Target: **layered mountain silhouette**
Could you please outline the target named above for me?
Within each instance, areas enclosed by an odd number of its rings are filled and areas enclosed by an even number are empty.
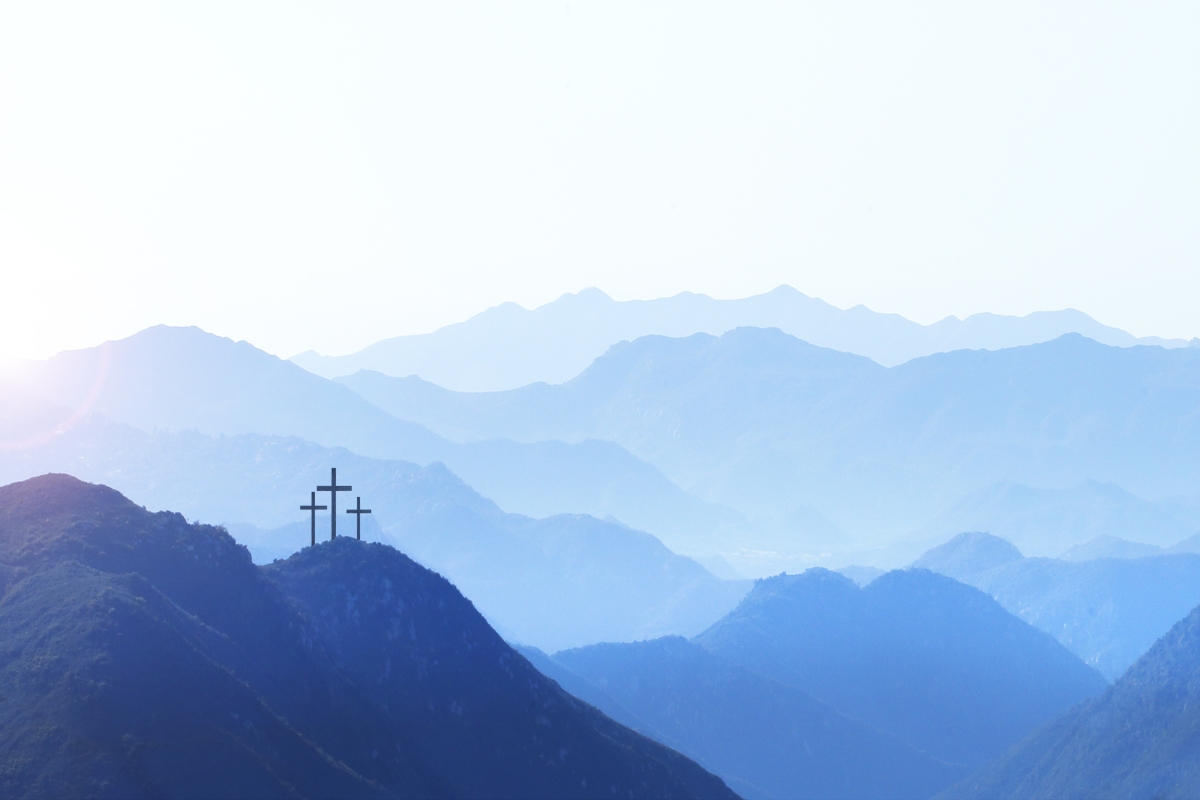
[[[1116,682],[1104,694],[1063,714],[995,761],[939,796],[946,798],[977,798],[989,800],[1088,799],[1098,797],[1147,798],[1192,798],[1200,796],[1200,737],[1195,733],[1200,725],[1200,610],[1194,610],[1172,628]]]
[[[1009,611],[1058,639],[1065,646],[1112,681],[1119,676],[1177,621],[1200,602],[1200,554],[1182,551],[1170,553],[1163,551],[1135,558],[1125,556],[1072,559],[1024,558],[1011,543],[987,533],[962,534],[927,553],[912,564],[946,574],[987,592]],[[1112,542],[1093,543],[1098,548]]]
[[[506,392],[463,394],[416,385],[415,380],[360,373],[340,380],[378,406],[448,435],[575,441],[591,437],[617,442],[702,499],[736,508],[750,518],[782,520],[799,508],[815,508],[866,548],[911,536],[914,557],[929,544],[965,529],[989,530],[994,518],[954,519],[955,529],[922,529],[965,497],[1001,485],[1084,487],[1090,495],[1112,494],[1104,504],[1070,493],[1026,498],[1039,506],[1018,544],[1028,553],[1053,556],[1099,534],[1125,535],[1164,545],[1195,532],[1195,509],[1166,513],[1136,501],[1194,494],[1200,475],[1200,413],[1200,348],[1110,347],[1074,334],[1026,347],[939,353],[887,369],[866,358],[817,347],[776,330],[740,328],[718,337],[701,334],[679,339],[651,336],[615,345],[577,377],[561,385],[537,384]],[[1020,519],[1024,500],[1012,492],[1004,503],[977,503],[977,508]],[[812,554],[827,544],[811,546],[796,534],[793,547]],[[1080,524],[1059,525],[1075,508]]]
[[[812,695],[839,712],[892,735],[935,758],[967,767],[979,767],[1075,703],[1104,691],[1107,681],[1051,637],[1013,616],[983,592],[927,570],[891,571],[861,588],[845,576],[817,568],[800,575],[783,575],[759,581],[735,610],[694,639],[702,647],[749,670]]]
[[[262,569],[222,529],[187,523],[179,514],[146,512],[114,491],[58,474],[0,488],[0,575],[0,669],[4,677],[0,709],[1,793],[7,797],[77,796],[520,797],[664,796],[733,797],[721,781],[676,752],[628,730],[562,691],[504,643],[453,585],[387,546],[339,538]]]
[[[1024,559],[1023,555],[1017,547],[1002,537],[982,532],[963,532],[945,543],[929,550],[911,564],[911,568],[924,569],[943,574],[965,583],[971,583],[974,578],[993,568]]]
[[[749,581],[721,581],[697,563],[673,552],[652,536],[615,522],[578,515],[560,515],[540,520],[503,512],[438,463],[423,468],[409,462],[370,459],[292,438],[250,436],[209,437],[195,432],[149,434],[93,416],[43,446],[0,455],[0,480],[18,480],[47,472],[69,470],[79,477],[112,485],[151,508],[175,508],[190,518],[223,521],[260,563],[293,554],[311,541],[308,514],[297,509],[316,484],[328,480],[331,465],[373,511],[364,524],[364,537],[398,546],[415,559],[449,577],[511,640],[557,649],[602,641],[622,641],[671,634],[694,635],[730,610],[749,588]],[[340,512],[339,533],[354,535],[354,520]],[[329,538],[328,512],[318,514],[319,539]]]
[[[1068,488],[1036,488],[1011,481],[1004,481],[969,494],[913,533],[912,538],[925,541],[940,541],[965,530],[986,530],[1032,553],[1061,557],[1074,548],[1083,547],[1078,553],[1087,554],[1088,542],[1151,538],[1161,546],[1185,538],[1200,528],[1200,509],[1194,496],[1182,499],[1172,497],[1148,501],[1134,495],[1112,482],[1104,483],[1089,479]]]
[[[85,350],[63,352],[48,361],[27,363],[14,380],[23,393],[59,406],[57,411],[33,413],[29,425],[5,424],[10,430],[0,447],[46,436],[89,412],[147,431],[195,431],[212,436],[250,434],[297,437],[328,447],[344,447],[362,456],[427,464],[440,460],[478,490],[509,511],[540,517],[561,513],[586,513],[601,517],[610,516],[678,542],[711,535],[742,522],[737,513],[697,500],[616,443],[600,441],[522,443],[496,440],[459,444],[445,439],[416,424],[393,417],[346,388],[252,347],[191,328],[153,327],[128,338]],[[9,388],[2,403],[22,405],[26,402]]]
[[[920,325],[895,314],[878,314],[861,305],[845,311],[783,285],[766,294],[735,300],[718,300],[690,292],[649,301],[615,301],[596,288],[569,295],[530,311],[510,302],[429,334],[398,337],[382,341],[352,355],[330,358],[310,351],[291,359],[319,375],[334,377],[369,369],[396,376],[417,375],[439,385],[459,391],[490,391],[510,389],[536,382],[560,383],[571,379],[615,343],[650,335],[681,337],[699,333],[719,335],[738,327],[774,327],[817,345],[866,356],[889,366],[932,353],[963,349],[998,349],[1047,341],[1068,332],[1080,333],[1098,341],[1120,346],[1147,344],[1184,345],[1184,340],[1138,339],[1118,329],[1104,326],[1079,311],[1038,312],[1024,317],[978,314],[962,320],[951,316],[932,325]]]
[[[616,719],[626,719],[644,733],[696,759],[746,798],[927,798],[960,777],[962,769],[923,754],[898,739],[842,715],[799,690],[746,670],[678,636],[627,644],[601,644],[554,654],[548,671],[565,689],[586,680],[586,685],[573,691]],[[545,670],[545,660],[533,664]]]

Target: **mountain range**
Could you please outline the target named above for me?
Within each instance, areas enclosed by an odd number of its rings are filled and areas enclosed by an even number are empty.
[[[523,651],[541,672],[614,719],[688,755],[747,798],[927,798],[993,758],[1079,702],[1104,692],[1106,681],[1049,636],[1022,622],[980,591],[924,569],[885,574],[864,590],[836,573],[815,569],[761,580],[734,610],[691,641],[676,636],[632,643],[605,643],[548,654],[530,648]]]
[[[178,509],[190,518],[225,524],[261,563],[288,556],[310,543],[310,519],[299,508],[314,487],[329,480],[329,467],[338,466],[339,482],[349,484],[372,512],[363,528],[368,539],[396,545],[419,562],[448,576],[509,639],[552,649],[670,634],[694,635],[733,607],[749,587],[749,581],[720,581],[697,562],[674,553],[652,536],[619,523],[578,515],[558,515],[540,520],[504,512],[438,463],[423,468],[410,462],[373,459],[291,438],[248,435],[210,437],[193,431],[148,433],[92,415],[47,443],[0,455],[0,481],[14,481],[49,472],[70,470],[75,476],[112,485],[151,509]],[[327,511],[317,518],[320,541],[329,537],[330,525]],[[353,535],[354,520],[340,511],[339,533]]]
[[[922,555],[912,566],[934,570],[981,589],[1015,615],[1058,639],[1063,645],[1111,680],[1118,678],[1166,632],[1200,603],[1200,554],[1186,551],[1195,542],[1186,540],[1176,552],[1159,552],[1136,558],[1103,557],[1074,560],[1024,557],[1012,543],[986,533],[964,533]]]
[[[108,488],[50,475],[0,488],[0,686],[1,795],[17,798],[54,796],[525,797],[649,796],[734,797],[725,784],[681,755],[628,729],[562,691],[504,642],[451,584],[389,547],[340,537],[263,569],[220,528],[189,524],[177,513],[145,511]]]
[[[1200,399],[1200,348],[1108,347],[1073,334],[1029,347],[938,354],[886,369],[866,358],[812,346],[776,330],[737,329],[718,338],[702,334],[682,339],[648,337],[616,346],[576,378],[559,386],[537,384],[509,392],[458,394],[417,380],[363,372],[332,383],[258,350],[192,329],[155,328],[118,342],[21,367],[22,390],[63,408],[62,416],[12,433],[13,442],[55,429],[91,411],[145,430],[292,436],[376,458],[428,464],[438,460],[506,511],[538,517],[570,513],[612,518],[655,535],[676,552],[704,558],[718,556],[743,575],[765,575],[822,564],[870,563],[894,567],[960,530],[996,530],[1009,535],[1028,554],[1054,556],[1101,534],[1166,545],[1195,532],[1200,523],[1193,459]]]
[[[960,351],[930,355],[888,369],[864,357],[814,346],[774,329],[740,328],[718,337],[702,334],[679,339],[652,336],[616,345],[575,378],[561,385],[536,384],[501,393],[455,393],[405,378],[363,372],[339,380],[382,409],[462,440],[502,436],[519,441],[605,439],[619,444],[704,501],[736,509],[758,527],[741,535],[745,548],[818,556],[832,552],[859,552],[910,541],[908,559],[960,529],[987,529],[985,511],[1020,528],[1022,549],[1034,555],[1053,555],[1101,533],[1130,536],[1163,545],[1196,531],[1196,504],[1171,499],[1193,496],[1200,474],[1194,455],[1200,444],[1200,348],[1111,347],[1071,333],[1049,342],[997,351]]]
[[[366,369],[398,377],[414,375],[449,389],[467,392],[508,390],[536,382],[561,383],[573,378],[615,343],[651,335],[685,337],[699,332],[718,336],[738,327],[776,328],[816,345],[865,356],[889,367],[920,356],[962,349],[999,349],[1048,341],[1071,331],[1111,345],[1155,344],[1172,347],[1187,345],[1187,341],[1135,337],[1074,310],[1035,313],[1022,317],[978,313],[962,320],[951,316],[931,325],[921,325],[894,314],[880,314],[860,305],[844,311],[785,285],[765,294],[737,300],[718,300],[693,292],[647,301],[616,301],[593,287],[530,310],[509,302],[431,333],[387,339],[347,356],[323,356],[311,351],[292,357],[294,362],[329,379]]]
[[[420,425],[394,417],[345,388],[250,346],[190,328],[155,327],[125,339],[85,350],[64,352],[44,362],[28,362],[15,372],[0,395],[6,432],[0,448],[16,452],[12,445],[68,428],[90,413],[146,431],[195,431],[211,436],[251,434],[296,437],[328,447],[343,447],[361,456],[426,464],[439,461],[507,511],[541,517],[564,513],[614,517],[631,526],[654,533],[680,550],[679,544],[714,537],[742,522],[740,514],[696,499],[616,443],[605,441],[519,443],[502,439],[461,444],[444,439]],[[46,401],[57,409],[30,408],[29,397]]]

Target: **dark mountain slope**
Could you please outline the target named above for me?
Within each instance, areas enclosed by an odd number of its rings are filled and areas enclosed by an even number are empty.
[[[630,644],[603,644],[554,654],[555,662],[592,682],[652,728],[655,737],[696,759],[748,798],[926,798],[955,779],[963,770],[923,755],[897,739],[842,716],[805,693],[743,669],[683,639],[674,637]]]
[[[0,794],[6,797],[395,797],[336,762],[265,705],[261,697],[205,653],[227,649],[220,634],[180,610],[138,575],[109,576],[70,561],[44,570],[19,583],[0,605],[0,764]]]
[[[10,794],[28,794],[55,783],[43,766],[54,764],[60,743],[38,731],[74,729],[86,717],[94,740],[109,743],[99,754],[126,770],[149,769],[147,796],[187,796],[187,785],[172,782],[174,752],[226,759],[250,776],[246,793],[280,797],[270,780],[302,796],[369,796],[382,790],[400,796],[592,796],[613,788],[637,796],[730,796],[722,783],[692,764],[568,699],[505,646],[449,583],[389,549],[344,538],[303,552],[295,561],[284,592],[221,529],[188,524],[176,514],[145,512],[109,489],[54,475],[0,488],[0,562],[8,566],[1,614],[10,608],[34,609],[12,617],[16,631],[5,643],[33,643],[10,656],[20,679],[33,685],[65,673],[55,705],[40,704],[41,691],[6,696],[4,713],[31,726],[8,731]],[[505,714],[487,717],[464,738],[460,720],[477,685],[491,691],[490,701]],[[512,759],[509,768],[490,785],[465,758],[500,748]],[[68,604],[80,617],[61,619],[39,612],[62,607],[55,598],[89,595],[112,600]],[[126,703],[130,714],[98,714],[110,672],[114,703]],[[442,741],[468,750],[460,762],[452,750],[428,754],[423,743],[444,731]],[[297,600],[336,599],[338,609],[305,611]],[[163,704],[182,716],[143,719],[136,712]],[[365,553],[379,573],[344,566]],[[136,746],[141,735],[149,745],[132,754],[111,750],[111,743]],[[257,752],[268,762],[256,772],[242,763]],[[118,774],[111,795],[123,796],[130,785]],[[409,678],[400,689],[379,677],[391,674]],[[237,739],[258,732],[254,751]],[[87,763],[71,751],[71,763],[86,771]],[[404,703],[425,713],[396,714]],[[215,777],[208,786],[219,795],[225,786]],[[96,675],[95,691],[77,677]],[[542,719],[557,719],[557,728],[538,727]],[[195,745],[197,735],[218,741]],[[94,651],[111,657],[95,664]],[[352,625],[366,625],[356,640]],[[100,779],[113,772],[101,763]],[[94,580],[119,582],[95,588]]]
[[[537,648],[526,646],[515,647],[540,673],[556,682],[559,686],[573,696],[591,705],[601,711],[610,718],[657,741],[665,743],[664,738],[649,725],[623,706],[604,690],[590,681],[566,668],[549,655]]]
[[[248,553],[219,528],[189,525],[179,514],[147,512],[108,487],[86,484],[66,475],[49,475],[0,488],[0,562],[32,574],[70,560],[111,575],[138,574],[197,621],[219,632],[220,649],[209,648],[204,655],[252,686],[265,704],[333,758],[400,793],[421,795],[432,785],[401,751],[392,750],[382,759],[370,758],[371,743],[393,738],[362,692],[338,673],[309,626],[292,609],[285,597],[251,562]]]
[[[843,575],[816,569],[797,576],[784,575],[760,581],[736,609],[695,640],[705,648],[751,670],[807,692],[845,714],[893,734],[928,754],[966,767],[982,764],[1063,710],[1104,690],[1106,681],[1048,635],[1015,618],[982,592],[926,570],[893,571],[860,588]]]
[[[631,732],[571,697],[545,678],[489,628],[475,609],[445,581],[389,547],[339,539],[267,567],[265,572],[305,609],[331,644],[339,666],[363,686],[394,723],[414,732],[411,745],[436,773],[449,776],[455,797],[481,795],[561,797],[601,794],[618,775],[623,795],[627,787],[640,795],[654,793],[654,787],[671,786],[681,794],[701,788],[712,797],[726,794],[723,786],[686,759]]]
[[[1200,608],[1175,625],[1103,695],[1062,715],[995,761],[943,794],[948,798],[1082,800],[1104,797],[1138,800],[1156,798],[1194,798],[1200,796]]]

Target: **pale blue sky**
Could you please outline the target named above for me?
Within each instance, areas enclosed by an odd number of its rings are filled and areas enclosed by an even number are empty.
[[[5,280],[0,352],[35,357],[124,335],[155,323],[195,324],[287,356],[305,349],[344,353],[386,336],[430,330],[508,299],[530,307],[593,284],[620,299],[698,291],[721,297],[746,296],[785,283],[844,307],[860,303],[925,322],[982,311],[1017,313],[1071,306],[1139,335],[1200,336],[1200,6],[1193,4],[699,4],[289,4],[5,5],[0,9],[0,258]]]

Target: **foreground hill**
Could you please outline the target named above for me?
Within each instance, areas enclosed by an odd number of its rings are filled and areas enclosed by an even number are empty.
[[[1074,562],[1047,558],[1024,558],[1009,542],[988,534],[963,534],[925,554],[912,565],[939,571],[987,592],[1010,612],[1058,639],[1063,645],[1111,680],[1116,679],[1163,634],[1200,602],[1200,554],[1188,552],[1163,553],[1136,558],[1098,558]]]
[[[60,353],[47,361],[24,364],[17,381],[21,391],[60,407],[58,419],[51,410],[25,409],[28,424],[0,413],[0,446],[24,441],[71,425],[90,412],[144,431],[194,431],[211,436],[261,435],[298,437],[327,447],[344,447],[361,456],[426,464],[441,460],[473,487],[509,511],[540,517],[561,513],[585,513],[600,517],[611,516],[671,540],[674,545],[693,537],[710,535],[742,522],[737,513],[698,501],[618,444],[606,441],[522,442],[500,439],[462,443],[449,441],[416,424],[391,416],[350,390],[251,346],[191,328],[158,326],[98,347]],[[0,390],[0,412],[21,401]]]
[[[1153,798],[1194,798],[1200,795],[1200,638],[1200,608],[1175,625],[1104,694],[1062,715],[998,759],[943,794],[944,798],[1011,800],[1089,800],[1100,796],[1146,800]]]
[[[801,691],[741,668],[680,637],[627,644],[601,644],[554,654],[553,663],[592,684],[582,694],[611,716],[626,715],[646,734],[694,758],[747,798],[819,798],[823,800],[881,798],[927,798],[959,777],[963,770],[923,754],[892,736],[845,717]]]
[[[0,561],[4,595],[0,603],[0,670],[5,688],[0,710],[0,793],[7,797],[72,796],[169,797],[173,796],[446,797],[733,796],[721,782],[682,756],[616,724],[569,696],[508,647],[452,585],[390,548],[343,538],[311,549],[264,572],[221,529],[187,524],[178,514],[146,512],[108,488],[51,475],[0,488]]]
[[[817,568],[798,576],[785,575],[759,581],[736,609],[695,639],[708,650],[750,670],[810,694],[840,712],[889,733],[936,758],[968,767],[980,766],[1070,706],[1105,689],[1104,679],[1048,635],[1017,619],[981,591],[925,570],[893,571],[860,588],[847,577]]]
[[[1112,345],[1154,344],[1183,345],[1182,340],[1138,339],[1118,329],[1105,326],[1076,310],[1040,312],[1023,317],[980,314],[961,320],[952,316],[931,325],[920,325],[895,314],[881,314],[860,306],[845,311],[783,285],[768,293],[743,299],[721,300],[686,292],[672,297],[649,300],[616,301],[594,288],[565,296],[531,311],[509,302],[428,334],[398,337],[382,341],[349,356],[328,357],[309,351],[291,359],[321,376],[334,377],[368,369],[396,376],[415,374],[442,386],[460,391],[489,391],[509,389],[535,382],[561,383],[575,376],[613,344],[649,335],[686,336],[701,332],[716,335],[741,326],[774,327],[817,345],[869,357],[884,365],[892,365],[935,352],[963,349],[995,349],[1042,342],[1072,331]]]
[[[668,634],[694,635],[730,610],[749,588],[749,581],[721,581],[693,560],[677,555],[652,536],[617,523],[579,515],[558,515],[541,521],[503,512],[438,463],[423,468],[409,462],[372,459],[290,438],[251,436],[208,437],[194,432],[149,434],[93,416],[43,446],[0,454],[0,480],[17,480],[51,471],[67,471],[86,479],[110,484],[150,508],[175,508],[191,518],[254,525],[229,524],[235,536],[250,534],[245,542],[259,563],[290,555],[309,544],[309,516],[297,508],[317,483],[327,482],[331,465],[373,511],[365,527],[367,537],[398,546],[416,560],[448,576],[509,639],[553,650],[601,641],[625,641]],[[340,513],[339,532],[353,531],[353,519]],[[328,512],[317,518],[322,538],[328,538]]]

